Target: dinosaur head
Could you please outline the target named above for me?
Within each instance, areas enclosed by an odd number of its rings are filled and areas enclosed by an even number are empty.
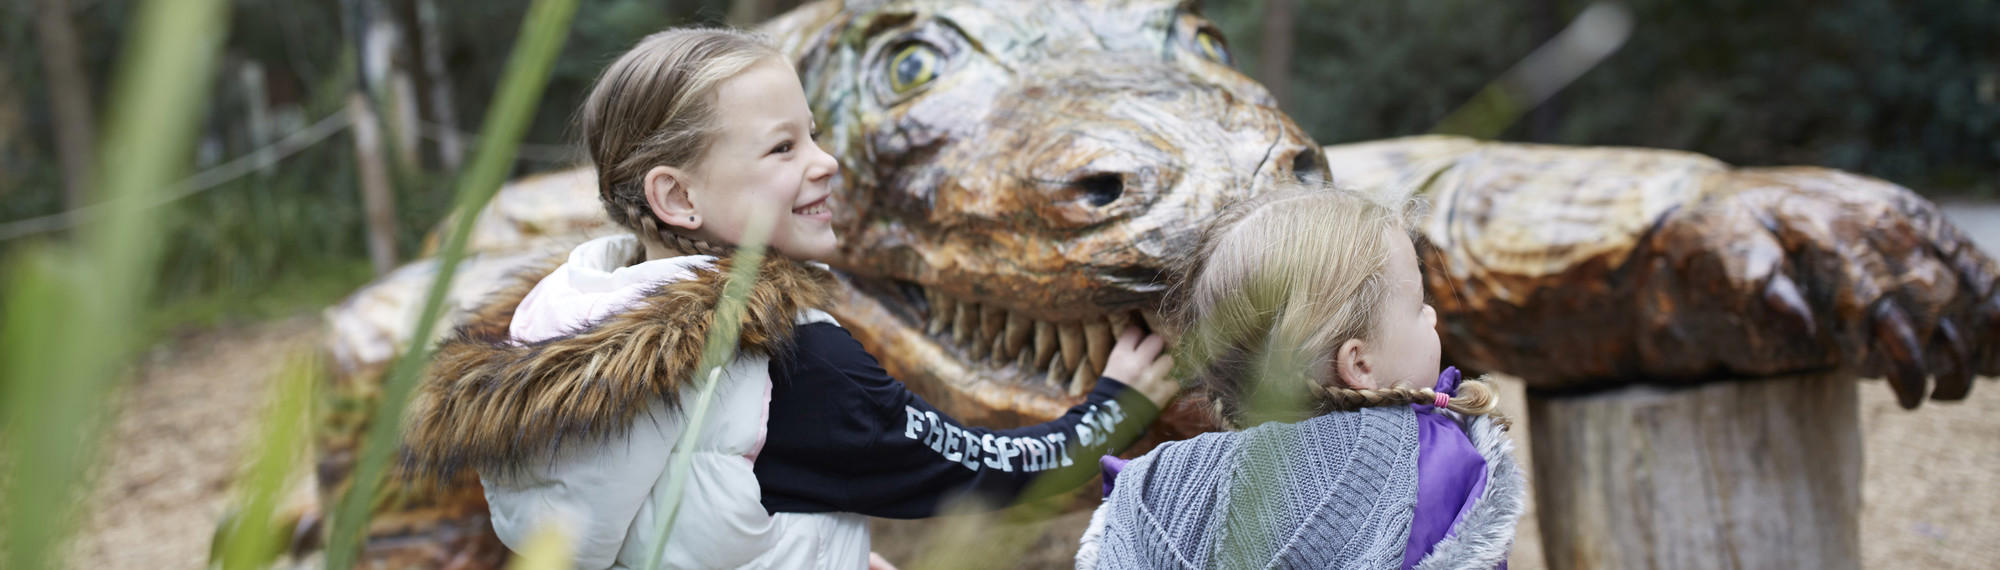
[[[1328,174],[1321,149],[1277,107],[1267,89],[1234,70],[1223,38],[1188,3],[1157,0],[1028,3],[906,0],[809,5],[771,24],[797,61],[828,150],[843,162],[835,227],[842,240],[841,267],[855,289],[840,315],[894,374],[964,419],[989,422],[1036,421],[1059,413],[1096,380],[1117,332],[1127,323],[1159,323],[1155,315],[1171,269],[1190,253],[1199,225],[1219,208],[1287,181],[1323,180]]]

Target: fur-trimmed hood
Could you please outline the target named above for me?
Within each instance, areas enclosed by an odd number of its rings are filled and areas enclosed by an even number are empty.
[[[632,306],[566,334],[526,343],[517,342],[509,332],[517,310],[532,289],[555,270],[552,265],[522,276],[496,293],[439,345],[419,391],[406,414],[401,466],[404,476],[424,480],[449,480],[465,467],[496,472],[520,468],[530,458],[552,458],[565,442],[599,441],[618,435],[656,399],[677,408],[681,388],[695,370],[731,265],[723,260],[695,271],[692,277],[657,286]],[[836,280],[827,270],[771,255],[763,263],[748,296],[738,351],[773,356],[788,349],[798,313],[829,306]]]

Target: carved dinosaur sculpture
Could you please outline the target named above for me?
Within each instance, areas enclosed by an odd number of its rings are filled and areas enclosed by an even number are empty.
[[[943,408],[971,422],[1004,425],[1050,418],[1072,403],[1102,368],[1113,330],[1133,320],[1152,320],[1171,266],[1188,252],[1193,229],[1217,209],[1291,179],[1331,179],[1344,186],[1420,195],[1435,204],[1423,231],[1428,283],[1442,318],[1447,357],[1460,365],[1521,375],[1537,388],[1586,389],[1633,381],[1673,383],[1839,369],[1889,377],[1903,406],[1916,407],[1934,375],[1933,399],[1963,398],[1974,373],[2000,373],[2000,269],[1909,190],[1870,178],[1817,168],[1738,169],[1699,155],[1661,150],[1546,147],[1427,137],[1321,148],[1276,107],[1266,89],[1233,69],[1224,39],[1185,2],[1166,0],[1043,1],[829,0],[799,8],[764,27],[797,62],[830,151],[842,160],[836,217],[847,293],[837,315],[894,375]],[[341,490],[388,359],[409,345],[411,319],[436,263],[421,259],[362,289],[327,313],[336,380],[319,472],[324,499]],[[452,298],[467,306],[506,272],[590,236],[622,231],[604,221],[588,169],[532,177],[509,185],[484,212]],[[488,531],[476,479],[440,489],[390,489],[371,528],[370,556],[394,566],[494,566],[506,555]],[[1209,429],[1204,405],[1195,393],[1169,411],[1152,433],[1171,440]]]

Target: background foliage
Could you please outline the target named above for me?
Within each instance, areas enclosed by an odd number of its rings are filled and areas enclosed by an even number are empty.
[[[2000,44],[2000,0],[1627,0],[1637,24],[1624,49],[1502,135],[1507,140],[1662,147],[1704,152],[1738,164],[1815,164],[1879,175],[1936,197],[2000,195]],[[1287,109],[1322,143],[1340,143],[1423,133],[1569,21],[1588,3],[1578,0],[1293,0],[1297,3]],[[173,323],[265,314],[325,304],[369,278],[353,141],[342,133],[263,171],[184,200],[172,211],[158,290],[162,318]],[[357,81],[350,1],[260,2],[235,1],[222,67],[215,82],[194,164],[209,167],[253,150],[242,69],[260,65],[276,130],[289,133],[343,108]],[[440,128],[477,132],[527,1],[435,0],[442,51],[458,125],[432,125],[418,150],[419,164],[395,171],[399,250],[407,258],[449,204],[449,179],[434,142]],[[514,173],[552,169],[574,161],[572,115],[598,69],[641,35],[672,25],[721,22],[731,9],[728,0],[584,0]],[[0,4],[0,8],[0,223],[58,212],[63,206],[44,72],[33,30],[32,1]],[[71,0],[88,78],[101,90],[127,26],[132,0]],[[1243,70],[1257,70],[1261,17],[1270,0],[1209,1],[1204,11],[1222,27]],[[395,7],[417,0],[382,0]]]
[[[1745,165],[1811,164],[1858,171],[1897,182],[1933,196],[1966,195],[1992,197],[2000,188],[2000,2],[1985,0],[1625,0],[1635,19],[1633,34],[1620,51],[1502,137],[1509,140],[1588,145],[1627,145],[1691,150]],[[1300,0],[1286,109],[1321,142],[1329,144],[1422,133],[1568,22],[1590,2],[1575,0],[1482,1],[1478,0]],[[1254,40],[1266,0],[1211,3],[1207,12],[1230,36],[1243,69],[1256,69],[1260,45]]]

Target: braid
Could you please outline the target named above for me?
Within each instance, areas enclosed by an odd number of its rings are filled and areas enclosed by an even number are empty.
[[[1352,389],[1322,384],[1319,391],[1324,398],[1324,405],[1327,411],[1348,411],[1374,407],[1415,404],[1435,405],[1436,392],[1432,389],[1401,387],[1381,389]],[[1466,379],[1458,386],[1458,395],[1449,397],[1447,408],[1451,411],[1470,416],[1487,416],[1504,429],[1511,428],[1511,419],[1497,412],[1498,397],[1491,384],[1479,379]]]
[[[669,241],[665,244],[669,249],[685,253],[708,255],[720,258],[729,258],[734,252],[735,246],[718,246],[702,240],[696,239],[674,231],[655,232]]]
[[[684,254],[708,255],[720,258],[729,258],[734,252],[734,246],[717,246],[705,241],[689,237],[678,232],[662,229],[659,220],[649,211],[636,204],[626,204],[624,209],[626,218],[639,227],[635,233],[643,243],[658,246],[666,250]]]
[[[627,226],[637,225],[635,233],[643,244],[671,249],[669,245],[663,242],[661,238],[662,233],[660,229],[658,220],[638,204],[628,203],[623,206]]]

